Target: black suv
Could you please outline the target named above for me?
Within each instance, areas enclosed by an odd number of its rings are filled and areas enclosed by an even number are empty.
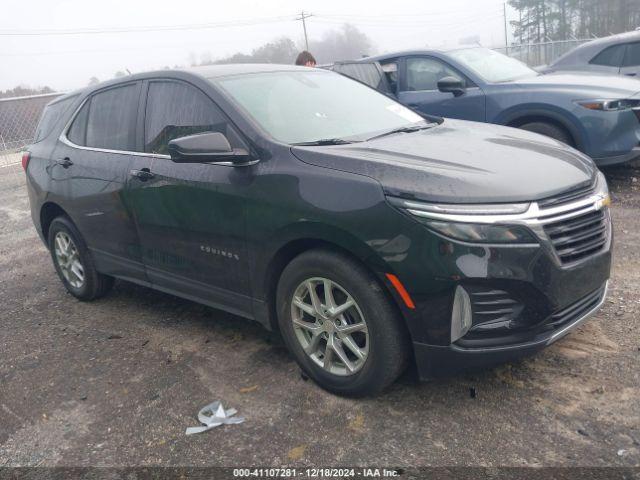
[[[529,132],[492,125],[421,116],[375,90],[330,71],[274,65],[231,65],[138,74],[63,96],[46,107],[35,141],[23,158],[34,224],[50,251],[56,270],[69,293],[84,301],[105,295],[117,277],[260,321],[266,328],[279,330],[301,368],[324,388],[340,394],[369,394],[392,383],[409,362],[415,362],[422,378],[490,364],[533,352],[557,340],[594,312],[604,301],[611,260],[611,228],[606,181],[588,157],[558,142]]]

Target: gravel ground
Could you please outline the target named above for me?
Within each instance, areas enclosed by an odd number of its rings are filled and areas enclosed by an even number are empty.
[[[602,310],[579,329],[536,356],[490,370],[429,383],[417,383],[409,373],[380,397],[361,400],[342,399],[327,393],[301,378],[298,368],[277,339],[253,322],[121,281],[105,299],[85,304],[66,294],[31,223],[22,169],[17,165],[0,169],[0,465],[80,466],[201,465],[232,466],[260,465],[399,466],[640,466],[640,458],[640,188],[640,167],[634,165],[606,171],[614,197],[615,257],[609,296]],[[185,436],[185,427],[195,426],[198,409],[218,398],[247,418],[244,424],[218,428],[201,435]]]

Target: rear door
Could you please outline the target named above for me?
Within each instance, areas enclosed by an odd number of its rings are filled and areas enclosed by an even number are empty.
[[[631,43],[627,45],[623,62],[620,72],[621,74],[633,77],[637,77],[640,78],[640,41],[635,43]]]
[[[99,91],[86,99],[76,113],[68,128],[64,131],[53,154],[53,161],[49,167],[53,194],[69,214],[86,241],[100,272],[138,280],[146,279],[141,259],[140,245],[134,221],[123,202],[123,191],[132,159],[136,149],[136,120],[141,89],[141,82],[131,82]]]
[[[145,107],[143,123],[144,150],[147,157],[138,157],[131,167],[132,172],[127,182],[126,203],[134,213],[143,249],[143,257],[149,279],[157,287],[216,305],[222,305],[240,314],[251,312],[251,304],[246,297],[249,293],[249,281],[245,243],[245,229],[244,192],[252,183],[253,167],[236,167],[217,164],[193,163],[174,163],[167,154],[167,147],[170,140],[188,135],[205,132],[220,132],[226,135],[233,147],[247,148],[225,115],[204,92],[190,83],[170,79],[145,81]]]
[[[401,71],[398,98],[400,102],[425,114],[476,121],[485,121],[486,117],[485,98],[484,92],[467,77],[442,60],[429,56],[416,56],[403,58],[399,66]],[[465,93],[457,97],[452,94],[439,91],[437,87],[438,81],[446,77],[454,77],[460,79],[466,87]]]

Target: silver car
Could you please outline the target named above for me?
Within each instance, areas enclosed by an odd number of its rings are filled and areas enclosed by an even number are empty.
[[[602,38],[585,43],[570,51],[542,70],[545,73],[560,71],[583,71],[625,75],[640,78],[640,30]]]

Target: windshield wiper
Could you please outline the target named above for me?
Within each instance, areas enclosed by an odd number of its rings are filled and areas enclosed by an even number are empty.
[[[413,126],[408,126],[397,128],[369,138],[366,140],[368,141],[383,137],[394,134],[401,133],[411,133],[430,128],[434,126],[434,124],[430,123],[425,125]]]
[[[330,138],[328,139],[322,139],[314,141],[293,143],[292,145],[297,146],[315,146],[336,145],[341,145],[354,143],[356,142],[339,138]]]

